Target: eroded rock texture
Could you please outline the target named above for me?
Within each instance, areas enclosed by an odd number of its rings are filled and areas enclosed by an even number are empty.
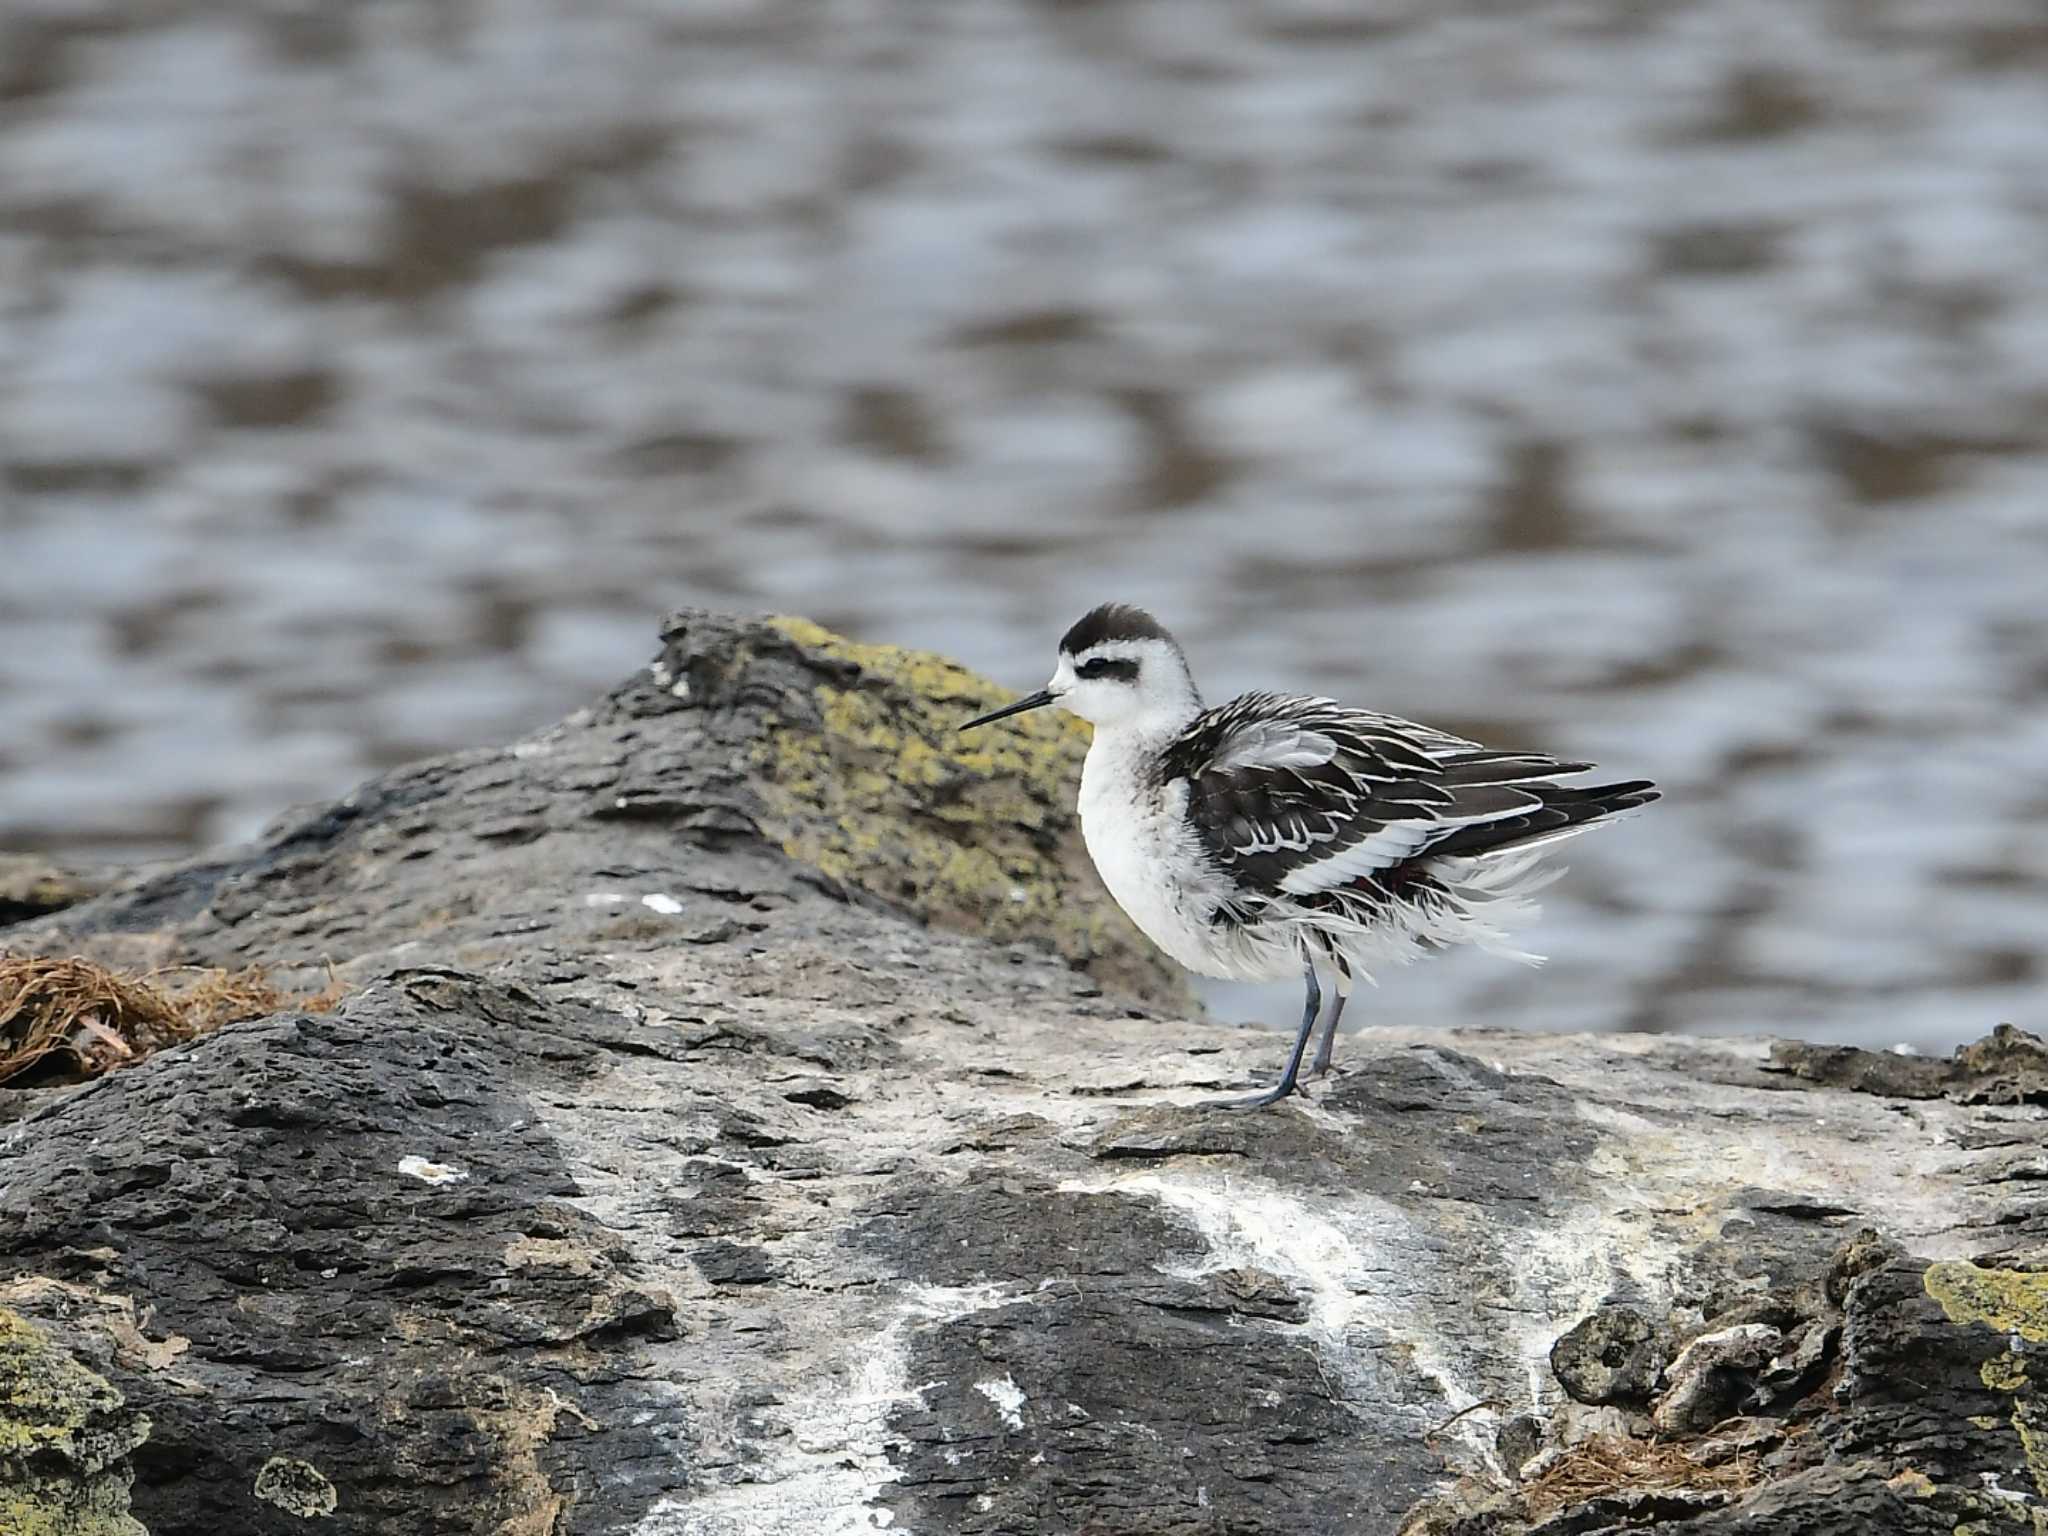
[[[335,1012],[242,1023],[81,1088],[10,1094],[0,1170],[0,1303],[51,1328],[151,1429],[129,1452],[135,1513],[156,1536],[306,1531],[701,1536],[891,1529],[916,1533],[1609,1532],[1684,1521],[1687,1532],[2029,1531],[2048,1479],[2034,1378],[2048,1327],[2040,1104],[2027,1092],[1889,1095],[1873,1072],[1810,1082],[1758,1045],[1647,1038],[1365,1032],[1313,1100],[1246,1117],[1191,1104],[1273,1070],[1277,1038],[1191,1019],[1177,983],[1101,903],[1067,809],[1080,737],[1054,720],[961,744],[949,727],[996,695],[939,659],[848,645],[810,625],[683,614],[654,664],[596,706],[517,746],[415,765],[284,823],[252,850],[172,869],[14,929],[11,942],[127,963],[266,964],[285,984],[339,974],[359,987]],[[1558,1338],[1595,1315],[1633,1321],[1577,1331],[1575,1402],[1551,1370]]]

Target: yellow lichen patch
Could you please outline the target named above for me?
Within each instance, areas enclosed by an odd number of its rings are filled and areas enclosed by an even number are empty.
[[[2036,1488],[2048,1497],[2048,1409],[2035,1394],[2019,1344],[2048,1344],[2048,1274],[1982,1267],[1962,1261],[1941,1261],[1929,1265],[1922,1284],[1952,1322],[1962,1325],[1982,1324],[2000,1332],[2016,1343],[2013,1351],[1985,1361],[1979,1373],[1987,1388],[2013,1394],[2014,1404],[2011,1421]]]
[[[111,1482],[100,1482],[84,1494],[53,1493],[45,1480],[19,1486],[0,1486],[0,1530],[11,1536],[149,1536],[144,1527],[129,1514],[127,1488]]]
[[[757,750],[765,831],[791,856],[907,909],[932,924],[994,938],[1047,943],[1103,979],[1146,995],[1184,999],[1184,982],[1127,922],[1095,881],[1080,842],[1073,804],[1089,735],[1081,723],[1054,711],[1032,712],[962,737],[959,723],[1016,697],[943,656],[895,647],[855,644],[803,618],[780,617],[768,622],[819,666],[814,691],[818,724],[792,720],[772,730]]]
[[[1962,1261],[1940,1261],[1929,1265],[1923,1284],[1953,1323],[1965,1324],[1979,1322],[2034,1343],[2048,1343],[2048,1274],[1986,1268]]]
[[[2001,1509],[1993,1522],[1966,1521],[1953,1526],[1952,1536],[2014,1536],[2021,1522],[2025,1521],[2032,1536],[2048,1536],[2048,1513],[2040,1510],[2023,1511],[2014,1506]]]
[[[129,1474],[122,1460],[149,1435],[148,1419],[123,1410],[123,1397],[111,1384],[82,1365],[14,1311],[0,1307],[0,1530],[11,1536],[143,1536],[143,1529],[128,1513]]]
[[[298,1518],[310,1520],[333,1514],[338,1506],[338,1493],[334,1486],[318,1468],[301,1459],[273,1456],[259,1470],[253,1490],[256,1497]]]
[[[123,1398],[110,1384],[49,1344],[42,1332],[15,1313],[0,1308],[0,1455],[17,1455],[49,1448],[67,1452],[94,1416],[120,1406]]]
[[[1980,1375],[1985,1386],[1994,1390],[2016,1392],[2027,1383],[2027,1374],[2020,1356],[2008,1354],[1986,1361],[1980,1369]]]

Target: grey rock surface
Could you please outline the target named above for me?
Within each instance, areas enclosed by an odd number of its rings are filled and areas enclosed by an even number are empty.
[[[11,931],[10,943],[132,962],[265,963],[283,982],[337,973],[359,986],[332,1015],[279,1015],[234,1026],[77,1089],[6,1094],[0,1178],[0,1302],[59,1327],[154,1428],[135,1453],[134,1511],[154,1535],[397,1531],[504,1536],[826,1536],[881,1527],[911,1533],[1601,1532],[1688,1520],[1686,1532],[2024,1529],[2042,1494],[2032,1370],[2048,1331],[2040,1103],[1887,1098],[1774,1072],[1764,1045],[1635,1037],[1364,1031],[1314,1098],[1242,1116],[1191,1102],[1271,1071],[1276,1038],[1191,1018],[1169,979],[1101,909],[1055,783],[1079,748],[1056,722],[974,749],[946,729],[993,694],[935,657],[846,645],[812,626],[687,613],[670,622],[659,661],[594,707],[523,743],[400,769],[232,854],[179,866]],[[1586,1438],[1548,1364],[1560,1334],[1621,1299],[1683,1342],[1750,1323],[1821,1342],[1813,1384],[1756,1361],[1751,1420],[1663,1445],[1623,1414],[1597,1428],[1645,1470],[1599,1487],[1582,1477]],[[1494,1447],[1501,1424],[1526,1414],[1524,1445],[1551,1444],[1517,1485]]]

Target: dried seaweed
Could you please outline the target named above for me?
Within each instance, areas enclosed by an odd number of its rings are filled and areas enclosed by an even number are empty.
[[[343,987],[332,978],[323,990],[310,994],[289,993],[272,985],[259,966],[232,971],[220,968],[177,967],[137,974],[122,974],[83,958],[0,954],[0,1084],[33,1070],[37,1081],[80,1080],[141,1060],[158,1049],[200,1036],[225,1024],[287,1009],[325,1011],[341,998]]]
[[[1682,1446],[1601,1433],[1570,1446],[1522,1491],[1529,1516],[1539,1519],[1559,1510],[1607,1495],[1641,1492],[1738,1492],[1754,1485],[1759,1479],[1759,1455],[1753,1451],[1743,1451],[1710,1465],[1694,1458]]]

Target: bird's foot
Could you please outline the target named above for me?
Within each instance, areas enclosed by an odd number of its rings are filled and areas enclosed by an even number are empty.
[[[1199,1100],[1195,1107],[1237,1110],[1248,1110],[1267,1107],[1297,1093],[1305,1099],[1309,1097],[1306,1086],[1290,1078],[1264,1092],[1249,1096]]]

